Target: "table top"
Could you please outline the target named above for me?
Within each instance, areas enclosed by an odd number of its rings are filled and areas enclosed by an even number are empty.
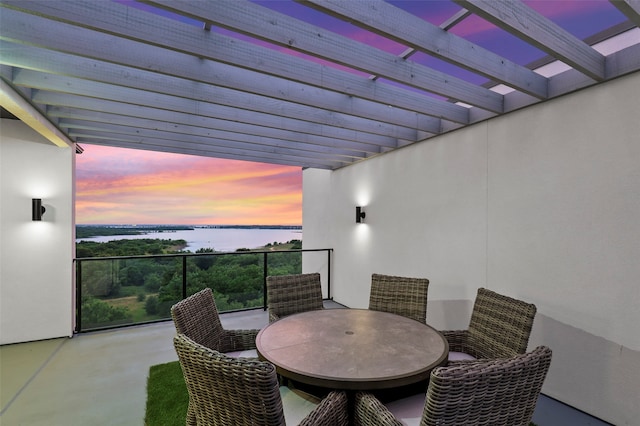
[[[259,332],[256,339],[256,346],[259,357],[274,364],[279,374],[303,383],[335,389],[368,390],[393,388],[418,382],[427,379],[433,368],[447,362],[448,344],[443,335],[431,327],[415,320],[394,314],[364,309],[325,309],[290,315],[270,324]]]

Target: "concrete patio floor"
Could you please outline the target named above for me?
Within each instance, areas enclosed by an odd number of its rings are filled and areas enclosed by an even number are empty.
[[[150,366],[178,360],[171,341],[176,331],[171,321],[154,324],[81,334],[74,337],[0,346],[0,425],[7,426],[31,425],[64,426],[89,425],[144,425],[147,375]],[[542,395],[532,420],[540,426],[609,425],[603,422]],[[227,328],[261,328],[268,323],[267,313],[261,310],[221,314],[223,325]],[[333,302],[327,302],[328,307],[332,307]]]

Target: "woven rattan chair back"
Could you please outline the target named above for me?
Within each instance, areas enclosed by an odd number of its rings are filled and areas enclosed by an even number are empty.
[[[453,425],[529,426],[540,392],[551,362],[552,352],[548,347],[540,346],[533,351],[512,358],[464,363],[434,369],[431,374],[421,426]]]
[[[480,287],[477,293],[469,326],[467,340],[468,348],[464,351],[478,358],[502,358],[515,356],[526,352],[530,334],[536,312],[536,306]]]
[[[372,274],[369,305],[369,309],[373,310],[393,313],[407,317],[421,322],[426,324],[427,304],[427,300],[429,280],[425,278],[414,278],[376,274]]]
[[[177,332],[185,335],[195,342],[212,349],[218,350],[222,352],[226,352],[225,348],[220,348],[220,343],[224,334],[224,330],[220,320],[219,315],[211,288],[206,288],[188,297],[172,306],[171,313]]]
[[[200,345],[185,335],[179,333],[174,339],[174,344],[183,372],[189,395],[189,412],[187,418],[187,425],[219,425],[232,426],[255,425],[276,426],[285,425],[284,414],[275,367],[271,364],[253,359],[227,357],[223,354]]]
[[[308,273],[306,274],[301,274],[274,276],[267,276],[267,301],[270,323],[285,316],[301,312],[324,309],[323,302],[320,275],[319,273]]]

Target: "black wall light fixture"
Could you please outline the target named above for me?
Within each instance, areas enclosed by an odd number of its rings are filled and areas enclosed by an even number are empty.
[[[360,223],[364,222],[364,219],[366,215],[361,206],[356,206],[356,223]]]
[[[32,198],[32,220],[35,221],[40,221],[42,220],[42,216],[45,212],[46,210],[44,206],[42,206],[42,201],[43,200],[34,198],[33,200]]]

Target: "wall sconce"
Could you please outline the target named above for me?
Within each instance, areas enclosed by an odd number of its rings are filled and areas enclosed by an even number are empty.
[[[366,215],[361,206],[356,206],[356,223],[360,223],[364,222],[364,219]]]
[[[42,220],[42,216],[45,212],[46,210],[44,206],[42,206],[42,201],[43,200],[34,198],[33,200],[32,198],[32,220],[35,221],[40,221]]]

